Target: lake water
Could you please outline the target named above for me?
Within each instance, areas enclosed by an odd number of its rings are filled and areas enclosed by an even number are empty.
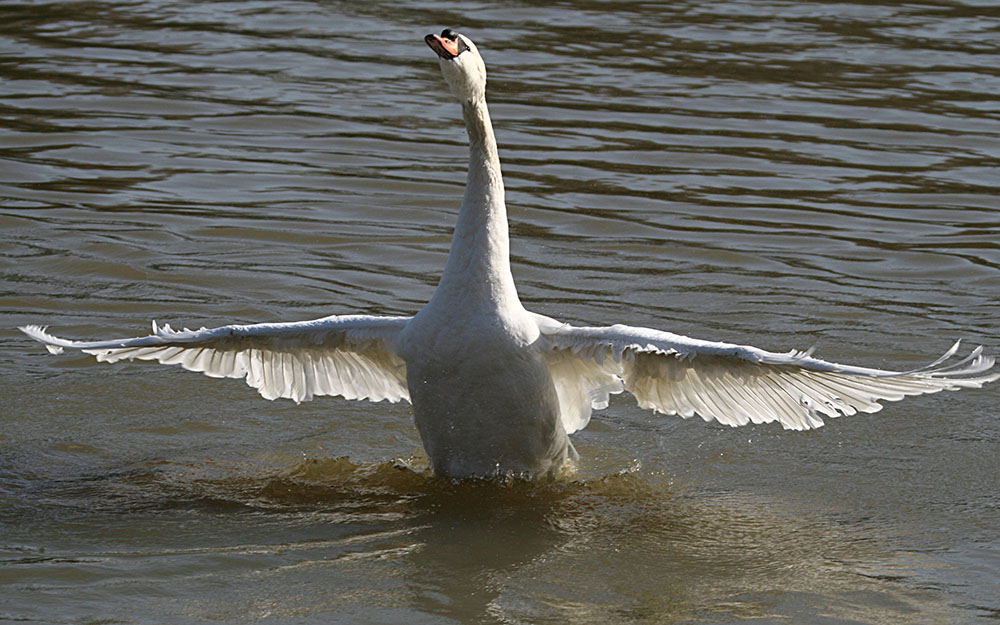
[[[72,339],[144,335],[152,319],[181,326],[305,319],[339,313],[413,314],[430,296],[443,265],[466,174],[465,128],[422,36],[452,26],[476,40],[490,68],[489,96],[508,187],[514,276],[528,308],[576,324],[626,323],[783,351],[815,345],[821,358],[887,368],[912,367],[937,357],[958,337],[1000,353],[1000,17],[993,2],[516,2],[0,1],[0,621],[52,623],[985,623],[1000,618],[1000,386],[915,398],[801,434],[761,425],[737,429],[648,413],[621,395],[573,440],[583,456],[577,476],[549,485],[452,484],[430,477],[407,406],[323,398],[310,403],[266,402],[242,383],[149,364],[100,365],[81,355],[51,356],[13,328],[39,322]]]

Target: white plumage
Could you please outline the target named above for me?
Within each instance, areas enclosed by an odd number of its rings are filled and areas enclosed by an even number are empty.
[[[915,370],[898,372],[844,365],[813,358],[809,352],[772,353],[750,346],[704,341],[645,328],[618,325],[597,328],[561,327],[546,336],[558,350],[568,350],[585,360],[603,363],[603,371],[622,380],[625,389],[636,397],[641,407],[687,418],[697,414],[706,420],[733,426],[777,422],[787,429],[804,430],[823,426],[822,418],[881,410],[880,401],[897,401],[906,396],[977,387],[1000,376],[986,373],[994,364],[994,358],[982,355],[980,346],[964,358],[949,363],[961,344],[957,342],[935,362]]]
[[[896,401],[906,396],[977,387],[1000,377],[989,372],[995,361],[979,348],[956,360],[959,342],[935,362],[914,371],[896,372],[830,363],[805,352],[772,353],[753,347],[694,339],[656,330],[626,326],[573,327],[523,309],[510,272],[507,221],[499,159],[485,99],[486,68],[474,44],[464,36],[447,30],[425,39],[435,51],[452,94],[461,102],[471,144],[468,180],[446,268],[432,300],[414,317],[332,316],[305,322],[223,326],[219,328],[175,331],[165,324],[146,337],[90,342],[60,339],[33,325],[20,328],[55,354],[67,347],[95,355],[99,361],[153,360],[218,377],[244,379],[266,399],[287,398],[299,402],[324,394],[354,399],[411,401],[419,432],[435,472],[451,477],[511,475],[538,477],[555,473],[575,452],[567,436],[587,426],[593,409],[606,408],[610,395],[628,390],[644,409],[732,425],[778,422],[786,429],[800,430],[821,427],[824,418],[880,410],[880,401]]]
[[[45,328],[32,325],[20,329],[30,336],[46,344],[50,352],[59,353],[66,347],[94,355],[101,362],[114,363],[123,360],[152,360],[165,364],[178,364],[186,369],[203,373],[211,377],[243,379],[266,399],[286,398],[300,403],[321,395],[338,395],[349,399],[388,400],[392,402],[409,399],[405,378],[405,363],[395,354],[393,340],[409,317],[356,316],[333,316],[306,322],[226,326],[213,329],[173,331],[168,324],[158,327],[154,321],[152,334],[145,337],[93,342],[64,340],[46,333]]]

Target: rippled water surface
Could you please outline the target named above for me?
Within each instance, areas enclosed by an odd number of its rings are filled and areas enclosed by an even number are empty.
[[[302,319],[337,313],[413,314],[433,293],[464,184],[465,131],[423,35],[450,25],[477,40],[490,68],[489,95],[508,187],[514,276],[528,308],[577,324],[627,323],[779,350],[817,346],[820,357],[890,368],[915,366],[941,353],[958,337],[1000,352],[1000,18],[990,2],[457,2],[0,2],[0,620],[48,623],[770,623],[962,623],[1000,619],[1000,416],[997,387],[916,398],[802,434],[762,425],[739,429],[648,414],[621,396],[574,439],[584,458],[575,477],[547,485],[450,484],[430,477],[407,406],[324,399],[300,405],[266,402],[242,384],[144,364],[99,365],[82,356],[51,357],[13,328],[41,322],[72,338],[143,334],[150,319],[187,326]]]

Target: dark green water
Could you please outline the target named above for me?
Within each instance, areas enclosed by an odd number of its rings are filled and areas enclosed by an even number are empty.
[[[73,338],[144,334],[151,318],[177,326],[303,319],[338,313],[412,314],[429,298],[444,261],[464,182],[465,138],[458,105],[448,96],[423,34],[453,26],[476,40],[490,70],[489,96],[508,188],[515,279],[529,309],[580,324],[629,323],[778,350],[816,346],[821,358],[898,369],[931,360],[959,337],[1000,353],[1000,19],[991,3],[789,2],[670,3],[8,2],[0,4],[0,621],[51,623],[985,623],[1000,618],[1000,421],[997,387],[916,398],[802,434],[762,425],[739,429],[648,414],[622,396],[573,439],[584,457],[575,479],[545,486],[454,485],[429,478],[407,406],[324,399],[301,405],[265,402],[241,383],[143,364],[99,365],[76,355],[52,357],[13,328],[39,322]]]

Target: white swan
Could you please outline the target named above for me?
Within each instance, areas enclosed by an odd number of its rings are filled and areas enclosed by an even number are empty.
[[[413,317],[333,316],[307,322],[228,326],[212,329],[175,331],[154,322],[151,336],[94,342],[64,340],[48,334],[43,326],[20,328],[58,354],[64,347],[79,349],[109,363],[131,358],[174,364],[215,377],[243,378],[269,400],[281,397],[303,402],[317,395],[338,395],[351,399],[411,401],[416,424],[435,473],[450,477],[513,475],[537,478],[555,473],[575,452],[567,436],[588,425],[592,409],[606,407],[609,394],[629,390],[642,408],[733,425],[778,422],[787,429],[801,430],[822,426],[822,418],[880,410],[879,400],[899,400],[905,396],[974,387],[1000,378],[999,373],[986,373],[995,363],[979,349],[953,363],[958,344],[928,366],[903,373],[829,363],[804,352],[772,353],[754,347],[698,340],[656,330],[618,325],[607,327],[574,327],[525,310],[518,297],[509,264],[508,230],[500,163],[485,99],[486,71],[480,54],[470,39],[449,29],[424,39],[436,53],[450,91],[461,103],[471,148],[467,183],[445,271],[430,302]]]

